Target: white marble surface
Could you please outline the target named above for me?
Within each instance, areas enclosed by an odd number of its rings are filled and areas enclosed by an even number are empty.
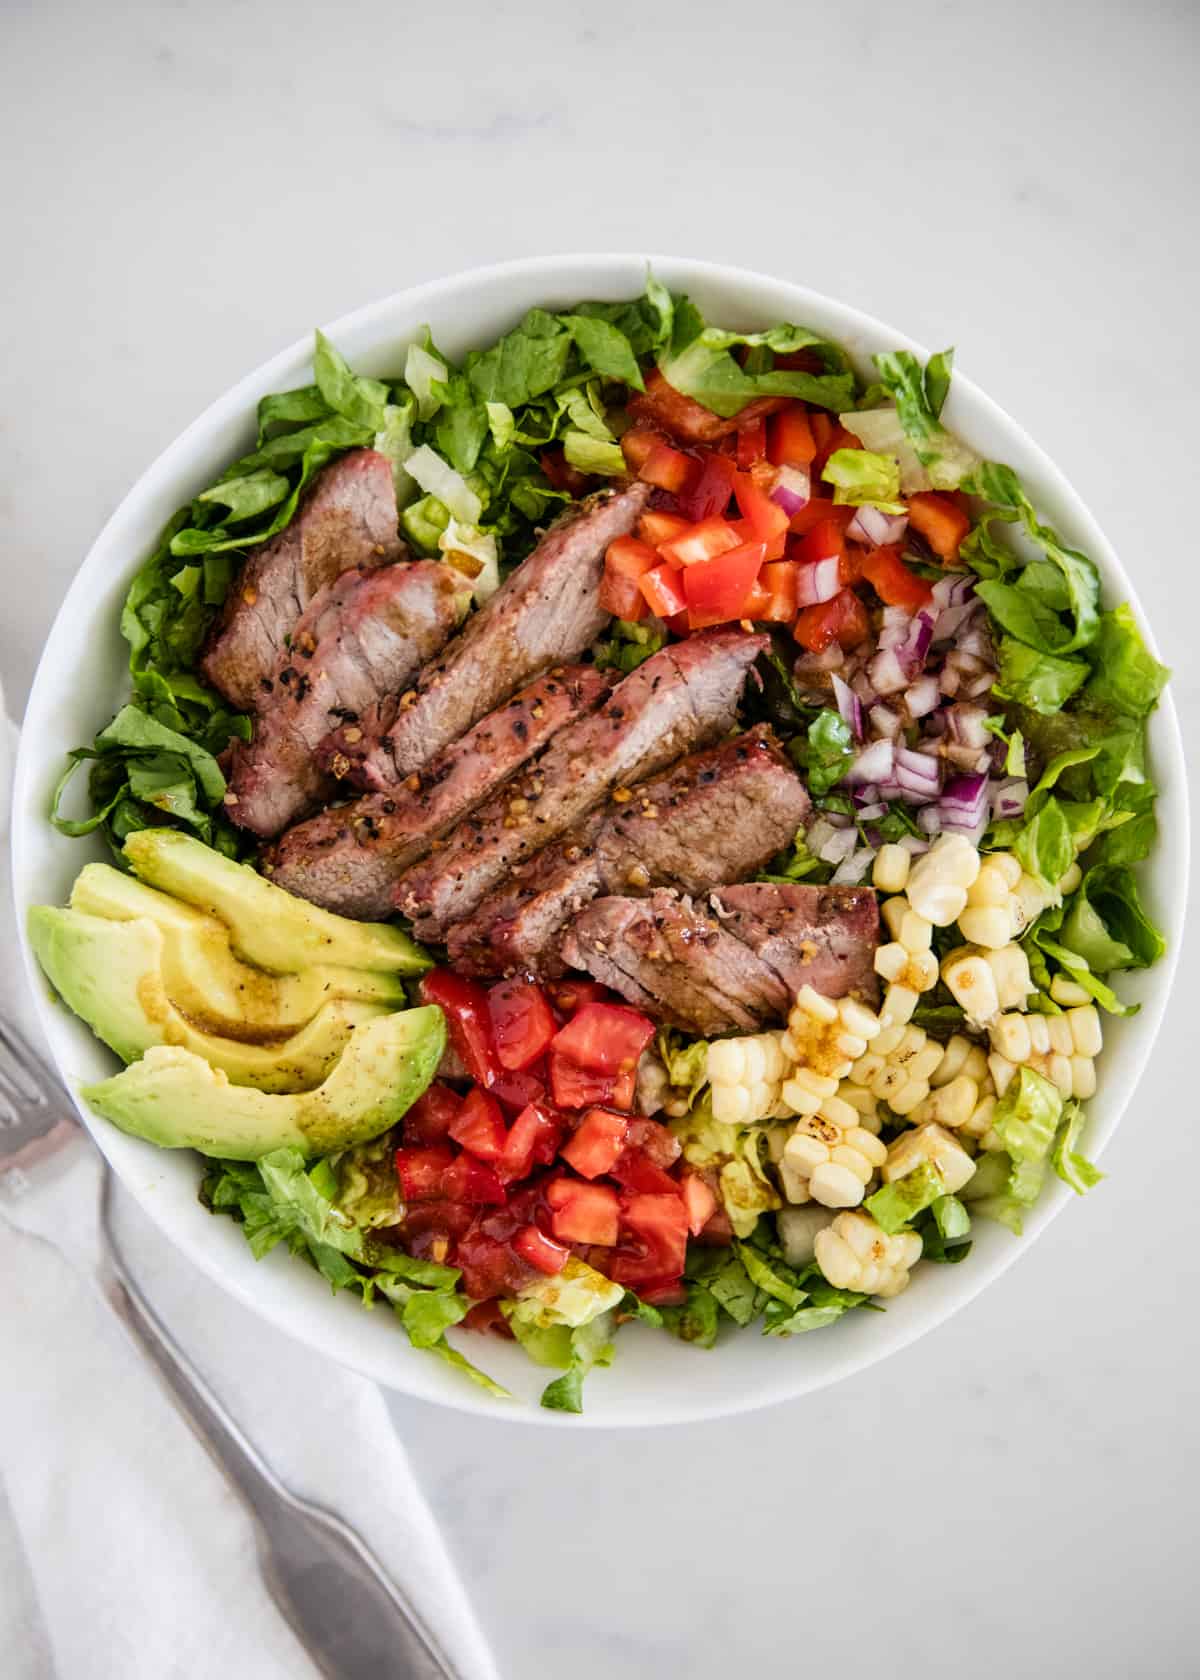
[[[62,5],[9,0],[0,10],[0,176],[6,251],[0,267],[0,551],[6,587],[0,663],[18,709],[55,607],[93,533],[142,466],[236,376],[313,324],[386,291],[484,260],[555,250],[668,248],[800,277],[940,344],[1025,424],[1066,470],[1117,542],[1172,664],[1187,729],[1200,723],[1194,624],[1200,600],[1188,507],[1194,494],[1198,11],[1192,4],[819,6],[765,0],[743,12],[674,0],[639,6],[348,3],[323,9],[222,0]],[[452,1417],[397,1399],[394,1408],[510,1680],[778,1673],[835,1661],[846,1680],[907,1668],[927,1675],[1195,1675],[1200,1606],[1194,1583],[1200,1381],[1193,1301],[1200,1271],[1191,1202],[1167,1200],[1196,1171],[1188,1016],[1200,972],[1190,959],[1152,1069],[1105,1165],[1111,1177],[984,1298],[926,1342],[830,1393],[730,1425],[580,1438]]]

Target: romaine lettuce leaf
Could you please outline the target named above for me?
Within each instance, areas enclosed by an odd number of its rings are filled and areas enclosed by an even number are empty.
[[[1057,1176],[1080,1196],[1101,1181],[1104,1175],[1076,1148],[1085,1123],[1085,1112],[1079,1101],[1066,1104],[1062,1124],[1053,1152],[1052,1163]]]
[[[1061,944],[1084,958],[1090,970],[1102,975],[1115,969],[1147,967],[1165,952],[1166,940],[1142,908],[1135,878],[1127,865],[1101,864],[1088,870],[1066,913],[1059,938]]]
[[[897,462],[885,455],[865,450],[839,449],[831,454],[822,472],[822,477],[835,486],[834,503],[856,506],[870,505],[890,514],[904,513],[906,505],[900,501],[900,472]]]
[[[1062,656],[1092,643],[1100,630],[1099,575],[1091,559],[1065,545],[1051,527],[1040,522],[1015,472],[1003,464],[983,461],[962,486],[994,505],[984,517],[986,524],[996,521],[1020,524],[1026,536],[1041,550],[1045,560],[1061,574],[1062,592],[1046,588],[1047,573],[1043,565],[1027,566],[1015,585],[995,580],[982,582],[976,590],[1005,629],[1044,654]],[[1059,611],[1067,612],[1070,622],[1064,625]]]
[[[1080,659],[1062,659],[1050,654],[1041,653],[1027,643],[1006,635],[1000,638],[997,652],[999,667],[994,692],[1002,698],[1014,701],[1046,715],[1057,711],[1088,681],[1089,667]]]
[[[924,369],[915,355],[905,351],[880,353],[873,358],[884,389],[893,400],[902,429],[929,476],[931,487],[941,490],[955,489],[979,466],[979,457],[940,424],[940,413],[949,390],[953,351],[947,350],[932,357]]]
[[[1113,611],[1101,614],[1097,634],[1088,653],[1092,674],[1084,695],[1084,703],[1091,708],[1133,718],[1143,718],[1153,709],[1170,672],[1148,652],[1129,605],[1123,603]]]
[[[809,330],[784,324],[762,332],[745,334],[708,326],[688,298],[675,298],[670,345],[658,355],[658,367],[664,378],[676,390],[725,418],[735,416],[751,401],[762,396],[792,396],[836,412],[850,407],[854,397],[854,377],[843,351]],[[740,347],[760,348],[778,355],[811,348],[829,370],[821,374],[774,368],[772,364],[757,373],[740,364],[731,351]]]
[[[864,1207],[887,1234],[892,1235],[911,1224],[915,1217],[947,1194],[944,1180],[933,1163],[925,1161],[904,1176],[885,1184],[864,1201]]]

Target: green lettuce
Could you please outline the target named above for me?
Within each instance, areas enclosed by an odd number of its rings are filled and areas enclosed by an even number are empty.
[[[1127,865],[1103,864],[1089,869],[1073,897],[1062,924],[1059,943],[1083,958],[1089,970],[1102,975],[1116,969],[1148,967],[1166,951],[1166,939],[1142,908],[1135,878]]]
[[[1122,604],[1113,611],[1101,614],[1096,637],[1088,652],[1092,670],[1084,696],[1084,703],[1093,709],[1132,718],[1143,719],[1154,707],[1170,672],[1149,653],[1128,604]]]
[[[994,691],[1000,697],[1029,707],[1039,713],[1050,714],[1058,711],[1088,680],[1089,668],[1082,659],[1061,659],[1051,654],[1041,653],[1026,643],[1006,635],[1000,638],[998,649],[998,673]]]
[[[974,1177],[964,1190],[963,1197],[975,1213],[998,1220],[1020,1235],[1024,1211],[1034,1204],[1041,1190],[1051,1152],[1063,1113],[1063,1098],[1054,1086],[1029,1066],[1022,1066],[995,1107],[992,1126],[1003,1146],[1008,1171],[997,1184],[995,1166],[985,1172],[988,1156],[981,1157]]]
[[[978,465],[978,456],[940,424],[940,416],[950,385],[953,351],[947,350],[932,357],[924,369],[916,356],[906,351],[882,353],[873,357],[884,391],[892,398],[902,431],[928,475],[928,487],[940,490],[956,489]]]
[[[1014,470],[1002,464],[984,461],[964,482],[964,488],[993,504],[980,522],[985,533],[995,523],[1018,523],[1028,539],[1041,551],[1045,562],[1024,567],[1014,585],[996,578],[977,584],[977,592],[1003,629],[1042,653],[1060,657],[1091,644],[1100,632],[1099,575],[1091,559],[1064,544],[1053,529],[1040,521]],[[963,553],[978,571],[979,545],[968,542]]]
[[[1080,1196],[1101,1181],[1104,1176],[1076,1147],[1080,1139],[1085,1122],[1085,1113],[1080,1102],[1071,1102],[1066,1105],[1063,1120],[1053,1152],[1052,1163],[1057,1176]]]
[[[789,744],[789,751],[802,773],[811,794],[818,799],[840,781],[855,757],[855,743],[849,724],[833,709],[827,708],[820,711],[809,725],[803,737],[796,736]]]
[[[904,1176],[884,1185],[863,1203],[882,1230],[891,1235],[908,1226],[916,1216],[946,1196],[946,1186],[939,1171],[932,1162],[924,1161]]]
[[[656,621],[633,622],[614,620],[609,628],[609,634],[592,645],[593,662],[598,669],[613,669],[626,674],[637,668],[665,645],[666,633]]]
[[[658,368],[671,387],[725,418],[735,416],[754,399],[767,396],[791,396],[833,411],[851,407],[854,398],[855,380],[844,352],[811,330],[784,324],[758,333],[739,333],[706,325],[699,311],[686,297],[675,298],[670,342],[658,355]],[[774,355],[811,349],[827,370],[822,374],[774,368]],[[744,347],[765,352],[761,364],[740,363],[732,351]]]
[[[894,458],[864,450],[839,449],[831,454],[822,472],[822,477],[835,486],[834,503],[856,506],[870,505],[892,514],[904,513],[906,505],[900,501],[900,468]]]

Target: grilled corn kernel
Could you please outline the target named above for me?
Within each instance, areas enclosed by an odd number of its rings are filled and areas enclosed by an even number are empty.
[[[988,1068],[997,1096],[1003,1097],[1016,1072],[1016,1065],[998,1053],[994,1052],[988,1056]]]
[[[897,982],[908,966],[909,952],[897,941],[876,947],[873,964],[875,972],[887,982]]]
[[[1012,917],[1007,901],[1001,906],[967,907],[958,918],[958,927],[967,941],[990,950],[999,950],[1010,944],[1012,932]]]
[[[978,951],[970,947],[963,947],[947,955],[941,963],[941,977],[971,1023],[985,1027],[1000,1011],[997,985],[990,965]]]
[[[785,1146],[779,1168],[785,1194],[790,1203],[803,1203],[811,1199],[831,1207],[858,1206],[874,1171],[886,1159],[887,1151],[874,1135],[856,1126],[844,1129],[815,1114],[800,1121]]]
[[[956,1194],[975,1173],[975,1163],[954,1137],[937,1123],[927,1123],[902,1134],[889,1148],[881,1173],[885,1181],[890,1182],[905,1177],[925,1162],[932,1164],[939,1174],[949,1194]]]
[[[977,1141],[984,1139],[991,1130],[997,1098],[993,1093],[982,1097],[970,1116],[959,1129],[963,1135]]]
[[[915,1079],[910,1077],[899,1091],[893,1092],[888,1102],[894,1113],[903,1116],[909,1115],[928,1097],[930,1088],[927,1081],[923,1079]]]
[[[1007,908],[1010,892],[1010,884],[1007,870],[1001,867],[995,858],[986,856],[982,859],[978,876],[968,891],[968,904],[970,908],[999,907]]]
[[[1091,1002],[1090,993],[1061,973],[1055,975],[1050,985],[1050,995],[1053,1000],[1065,1008],[1075,1006],[1085,1006]]]
[[[999,1007],[1003,1009],[1023,1009],[1027,998],[1034,990],[1026,954],[1020,945],[1014,943],[997,950],[986,951],[985,957],[996,984]]]
[[[1062,1054],[1052,1053],[1045,1061],[1045,1075],[1064,1097],[1071,1097],[1073,1088],[1073,1073],[1070,1059]]]
[[[1010,891],[1018,885],[1023,872],[1020,862],[1013,853],[999,852],[988,854],[985,861],[988,867],[1000,873]]]
[[[1021,1014],[1008,1013],[1000,1015],[989,1027],[989,1035],[993,1048],[1012,1063],[1028,1063],[1032,1051],[1032,1044],[1029,1025],[1026,1017]]]
[[[932,924],[914,911],[910,910],[902,917],[897,936],[898,942],[909,952],[915,954],[930,950],[932,941]]]
[[[836,1288],[851,1289],[884,1298],[896,1297],[907,1286],[911,1269],[921,1256],[921,1238],[915,1232],[903,1232],[890,1237],[868,1216],[859,1212],[839,1213],[830,1225],[817,1232],[814,1239],[814,1254],[823,1276]]]
[[[852,1066],[848,1078],[857,1087],[869,1086],[878,1072],[885,1066],[885,1058],[870,1049],[866,1054],[857,1060]]]
[[[1065,1015],[1046,1016],[1051,1050],[1055,1053],[1069,1056],[1075,1053],[1076,1047],[1074,1043],[1070,1022]]]
[[[964,1035],[955,1034],[942,1046],[942,1059],[931,1076],[930,1082],[935,1088],[946,1085],[963,1073],[966,1061],[972,1047],[970,1042]]]
[[[1030,1041],[1033,1051],[1042,1056],[1050,1052],[1050,1036],[1047,1018],[1039,1014],[1028,1016],[1028,1024]]]
[[[1087,1100],[1095,1095],[1097,1084],[1094,1062],[1090,1057],[1075,1055],[1070,1058],[1072,1078],[1071,1096],[1079,1100]]]
[[[979,1105],[979,1087],[976,1081],[965,1075],[959,1075],[948,1083],[932,1090],[914,1117],[919,1123],[933,1123],[955,1130],[966,1125]]]
[[[1068,1010],[1066,1018],[1069,1023],[1075,1052],[1080,1055],[1094,1058],[1102,1050],[1102,1032],[1099,1014],[1095,1006],[1090,1004]]]
[[[985,1051],[978,1045],[972,1045],[960,1071],[981,1085],[988,1077],[987,1059]]]
[[[880,915],[892,939],[897,939],[903,918],[911,909],[906,897],[897,897],[886,900],[880,908]]]
[[[872,878],[875,889],[890,894],[903,893],[908,877],[911,863],[910,854],[901,846],[888,842],[880,848],[874,861]]]
[[[949,926],[961,914],[967,903],[967,890],[974,884],[979,872],[979,859],[974,847],[962,835],[946,834],[939,837],[925,854],[912,864],[907,889],[907,897],[912,910],[935,926]]]
[[[905,985],[894,983],[887,988],[881,1013],[881,1021],[894,1024],[910,1021],[913,1013],[919,1001],[919,993]]]

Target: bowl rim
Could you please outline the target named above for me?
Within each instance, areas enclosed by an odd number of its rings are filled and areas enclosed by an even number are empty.
[[[605,1417],[596,1410],[569,1416],[530,1406],[505,1407],[463,1381],[444,1393],[406,1384],[389,1349],[372,1358],[370,1339],[361,1337],[362,1356],[334,1352],[310,1315],[259,1296],[246,1275],[232,1275],[217,1251],[175,1229],[162,1204],[132,1175],[114,1166],[126,1189],[166,1235],[211,1280],[286,1333],[396,1392],[498,1422],[557,1427],[612,1429],[703,1422],[796,1400],[881,1362],[945,1323],[1023,1256],[1072,1195],[1056,1178],[1047,1185],[1022,1237],[973,1272],[954,1267],[959,1288],[933,1312],[901,1323],[863,1351],[828,1357],[815,1378],[797,1364],[797,1381],[785,1391],[680,1405],[678,1391],[665,1386],[652,1415]],[[57,610],[33,679],[20,739],[12,795],[11,877],[27,984],[56,1066],[86,1129],[113,1166],[102,1125],[81,1101],[63,1065],[56,1027],[58,1013],[29,946],[21,887],[38,838],[31,798],[44,770],[37,727],[61,680],[50,657],[63,626],[87,610],[87,597],[112,568],[102,569],[109,538],[134,509],[183,476],[194,442],[224,421],[244,420],[255,397],[312,351],[309,333],[267,359],[214,399],[140,474],[96,535]],[[384,296],[347,312],[322,329],[336,342],[403,312],[435,315],[439,299],[514,282],[542,279],[549,294],[561,272],[588,269],[598,296],[639,265],[667,277],[674,290],[702,284],[784,292],[795,298],[796,320],[808,309],[838,316],[843,334],[857,332],[928,358],[928,349],[871,314],[801,284],[738,266],[673,254],[564,252],[500,262],[454,272]],[[968,377],[955,369],[954,385],[1035,462],[1042,480],[1070,505],[1073,527],[1098,563],[1103,583],[1116,585],[1132,606],[1151,652],[1160,654],[1154,633],[1123,564],[1073,484],[1022,426]],[[1183,928],[1190,871],[1190,816],[1183,740],[1171,685],[1166,686],[1155,717],[1153,751],[1160,764],[1159,786],[1170,786],[1178,831],[1173,878],[1155,881],[1175,928]],[[1152,971],[1154,994],[1139,1017],[1136,1067],[1093,1155],[1100,1157],[1126,1113],[1161,1030],[1182,944],[1177,936]]]

